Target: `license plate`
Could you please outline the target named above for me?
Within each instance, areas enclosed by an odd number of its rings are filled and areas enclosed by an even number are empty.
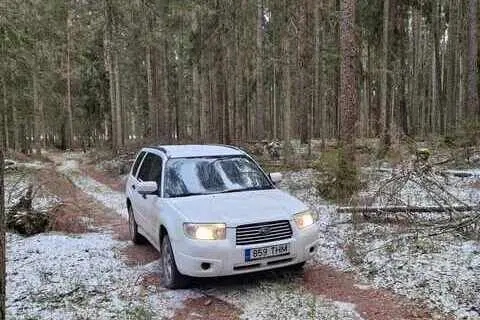
[[[245,263],[250,261],[263,259],[276,256],[282,256],[290,254],[290,243],[285,243],[287,244],[274,245],[257,248],[245,249]]]

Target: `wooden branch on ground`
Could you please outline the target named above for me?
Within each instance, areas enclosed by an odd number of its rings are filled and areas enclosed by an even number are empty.
[[[480,211],[480,206],[444,206],[446,207],[438,206],[388,206],[380,207],[350,206],[345,207],[338,207],[336,212],[343,213],[401,213],[405,212],[414,213],[431,213],[454,212],[461,212]]]

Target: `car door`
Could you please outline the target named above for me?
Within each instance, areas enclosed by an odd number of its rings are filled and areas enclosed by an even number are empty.
[[[152,153],[147,153],[138,174],[137,179],[139,181],[153,181],[157,182],[159,190],[154,194],[142,195],[137,193],[136,197],[142,221],[141,226],[151,239],[155,239],[156,237],[158,225],[158,205],[160,198],[161,179],[163,166],[162,159],[160,156]]]
[[[136,179],[141,164],[146,154],[146,152],[145,151],[141,151],[136,158],[136,159],[128,176],[126,184],[126,192],[127,198],[131,201],[134,214],[135,217],[139,216],[138,207],[135,203],[135,199],[137,194],[135,190],[136,186],[137,178]],[[137,223],[139,222],[137,218]]]

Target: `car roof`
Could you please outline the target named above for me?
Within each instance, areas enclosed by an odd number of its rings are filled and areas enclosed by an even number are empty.
[[[152,147],[153,148],[164,152],[168,158],[200,157],[219,156],[244,155],[246,154],[238,148],[233,146],[225,145],[199,145],[192,144],[188,145],[163,145]]]

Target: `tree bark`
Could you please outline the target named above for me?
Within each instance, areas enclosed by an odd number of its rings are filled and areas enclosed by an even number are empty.
[[[480,206],[391,206],[377,207],[359,206],[357,207],[341,207],[337,208],[337,213],[401,213],[405,212],[426,213],[432,213],[455,212],[463,212],[476,211],[480,210]]]
[[[290,33],[287,26],[287,31],[282,40],[283,44],[283,52],[285,61],[283,73],[283,80],[282,90],[284,93],[283,101],[284,105],[283,119],[284,157],[286,163],[289,163],[291,156],[291,103],[292,95],[291,72],[291,56],[290,41],[289,37]],[[290,22],[288,16],[288,0],[285,0],[286,18],[285,25],[289,26]]]
[[[2,79],[2,103],[3,101],[2,108],[2,131],[3,133],[2,138],[0,141],[1,145],[0,147],[3,147],[3,150],[8,150],[9,146],[8,131],[9,133],[8,116],[8,102],[7,91],[6,76],[7,75],[3,74]]]
[[[147,135],[150,137],[158,137],[158,133],[157,115],[155,111],[155,105],[153,93],[153,76],[151,60],[151,46],[147,45],[145,53],[146,54],[145,59],[146,63],[147,83],[147,91],[148,113],[149,117],[148,118],[148,124]]]
[[[39,88],[39,83],[38,74],[39,72],[37,63],[34,59],[34,65],[32,69],[33,97],[33,125],[34,147],[37,155],[41,155],[41,142],[40,121],[40,110],[39,103],[40,105]]]
[[[73,146],[73,115],[72,108],[71,85],[71,30],[72,24],[70,4],[68,4],[67,13],[67,46],[66,55],[67,91],[66,113],[65,134],[66,148],[70,150]]]
[[[444,89],[445,89],[446,103],[446,128],[447,134],[451,134],[456,128],[456,102],[457,94],[455,78],[457,68],[456,61],[456,51],[457,41],[456,37],[457,21],[457,9],[454,0],[449,0],[448,5],[449,16],[448,37],[446,57],[446,79]]]
[[[116,130],[116,104],[115,97],[116,99],[115,88],[115,81],[113,68],[112,53],[113,19],[112,15],[111,0],[104,0],[104,13],[105,17],[104,36],[104,56],[105,68],[108,74],[109,89],[110,107],[111,140],[111,144],[112,150],[114,154],[118,152],[117,137],[118,134]]]
[[[354,142],[355,128],[358,116],[358,102],[357,63],[358,49],[355,37],[355,22],[356,0],[343,0],[340,35],[341,57],[341,75],[339,105],[343,116],[340,134],[341,143],[344,152],[345,160],[349,162],[353,162],[355,153]]]
[[[5,241],[6,225],[4,201],[5,197],[4,182],[4,151],[3,146],[0,146],[0,320],[5,320],[6,316],[6,304],[5,306],[6,297],[6,245]]]
[[[469,0],[468,15],[468,86],[466,114],[466,119],[478,119],[480,113],[478,96],[477,77],[477,57],[478,53],[477,25],[477,0]]]
[[[257,10],[256,33],[256,114],[254,130],[255,130],[255,137],[260,140],[265,138],[264,121],[265,106],[264,105],[264,88],[263,65],[263,43],[264,39],[263,32],[264,34],[263,25],[264,19],[263,0],[257,0]]]
[[[121,80],[120,74],[118,58],[118,53],[114,52],[113,59],[114,66],[113,73],[114,71],[115,94],[115,100],[114,98],[115,104],[115,124],[116,130],[115,128],[116,136],[116,147],[118,148],[122,147],[124,143],[123,139],[122,116],[123,115],[122,108],[121,93],[120,78]]]
[[[389,149],[391,143],[390,138],[387,99],[387,87],[388,57],[388,42],[389,24],[389,20],[390,0],[384,0],[383,15],[383,29],[382,48],[381,71],[380,95],[381,97],[380,113],[381,133],[382,145],[381,156]]]

